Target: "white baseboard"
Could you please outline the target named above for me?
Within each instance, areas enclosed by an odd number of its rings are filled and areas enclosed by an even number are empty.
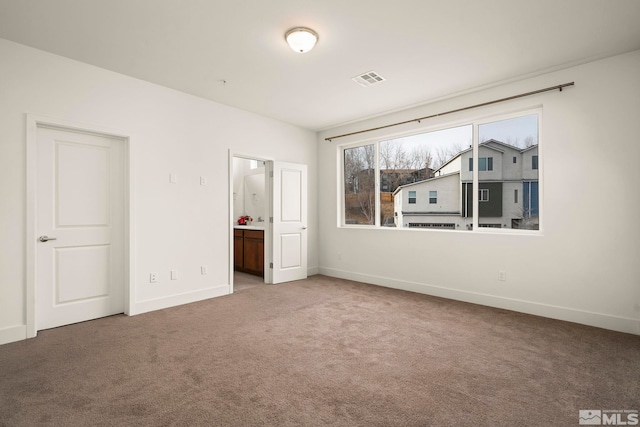
[[[19,326],[14,326],[0,329],[0,345],[18,341],[25,340],[27,337],[27,329],[26,325],[17,325]]]
[[[186,304],[229,294],[230,286],[228,285],[220,285],[214,287],[196,291],[145,301],[137,302],[134,305],[134,310],[130,315],[140,314],[148,312],[176,306]]]
[[[130,315],[138,314],[199,301],[229,294],[229,285],[220,285],[215,287],[197,291],[146,301],[139,302],[134,304],[133,311]],[[27,339],[27,325],[19,325],[0,329],[0,345]]]
[[[311,267],[313,268],[308,268],[308,276],[311,276],[315,275],[320,274],[319,272],[319,268],[317,267]]]
[[[319,274],[376,285],[472,303],[555,319],[577,323],[631,334],[640,335],[640,320],[636,319],[578,310],[570,308],[538,303],[492,295],[436,286],[384,277],[365,274],[324,267],[319,267]]]

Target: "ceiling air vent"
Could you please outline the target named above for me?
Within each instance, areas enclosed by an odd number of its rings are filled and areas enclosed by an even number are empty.
[[[379,83],[386,80],[381,76],[377,73],[373,71],[357,76],[352,78],[352,80],[364,87]]]

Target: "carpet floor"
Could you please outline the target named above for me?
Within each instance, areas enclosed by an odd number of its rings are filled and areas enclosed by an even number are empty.
[[[0,426],[8,426],[422,426],[578,426],[580,410],[640,410],[640,337],[601,329],[322,276],[314,276],[306,280],[273,286],[258,286],[223,297],[131,317],[121,315],[39,332],[37,338],[0,346]]]

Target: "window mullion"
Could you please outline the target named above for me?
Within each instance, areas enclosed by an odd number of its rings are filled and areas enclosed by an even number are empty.
[[[473,142],[472,143],[472,160],[473,164],[472,179],[472,210],[473,214],[472,219],[472,230],[476,232],[479,228],[479,144],[478,140],[479,130],[479,125],[474,122],[472,133]]]
[[[381,186],[380,179],[380,153],[379,155],[380,142],[376,141],[374,146],[375,148],[375,186],[375,219],[374,224],[377,228],[381,226],[381,199],[380,190]]]

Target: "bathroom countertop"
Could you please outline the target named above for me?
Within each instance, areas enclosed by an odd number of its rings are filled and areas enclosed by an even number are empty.
[[[234,229],[239,229],[258,230],[264,230],[266,226],[262,225],[234,225]]]

